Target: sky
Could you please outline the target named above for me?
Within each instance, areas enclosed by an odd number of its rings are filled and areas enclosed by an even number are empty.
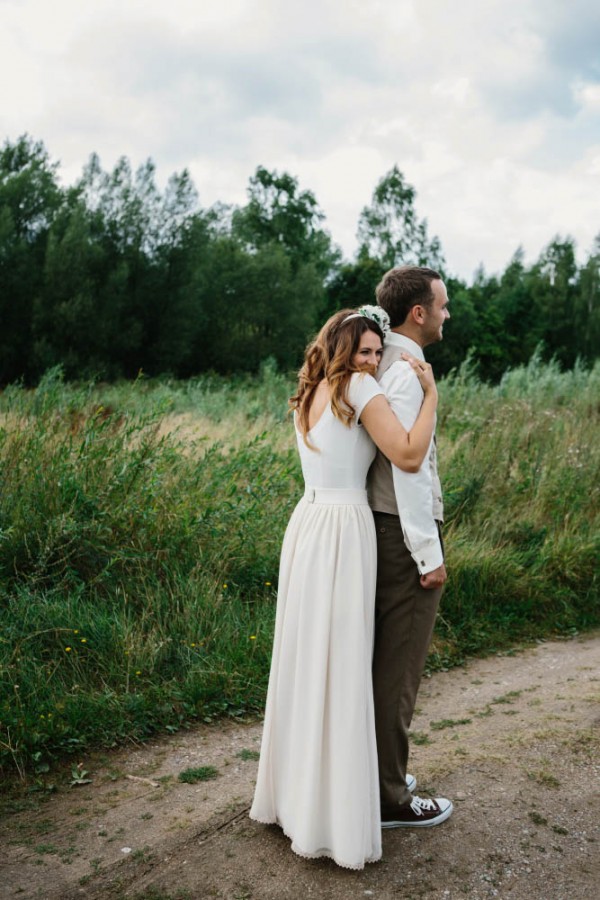
[[[66,184],[75,182],[92,152],[97,152],[107,171],[124,155],[135,168],[151,157],[162,187],[173,172],[189,168],[204,208],[218,201],[243,205],[250,176],[258,165],[295,175],[301,188],[313,191],[325,216],[325,226],[349,260],[355,254],[358,217],[379,181],[395,163],[417,192],[416,213],[441,240],[449,271],[470,281],[480,263],[488,273],[501,272],[521,245],[530,264],[556,235],[574,237],[583,260],[600,232],[600,2],[593,0],[238,0],[0,0],[0,144],[26,133],[43,142]]]

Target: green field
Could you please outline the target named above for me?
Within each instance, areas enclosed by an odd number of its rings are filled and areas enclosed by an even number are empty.
[[[147,381],[115,385],[69,385],[53,370],[33,392],[15,385],[0,394],[0,762],[6,774],[45,772],[57,758],[162,730],[174,731],[193,721],[260,713],[266,690],[274,616],[279,549],[286,522],[303,488],[286,403],[294,385],[267,363],[258,378],[222,379],[207,376],[187,382]],[[449,579],[428,664],[445,668],[471,655],[507,649],[524,640],[575,632],[600,623],[597,564],[599,553],[600,366],[566,372],[535,360],[506,374],[498,386],[483,384],[465,368],[440,383],[438,442],[447,513],[446,540]]]

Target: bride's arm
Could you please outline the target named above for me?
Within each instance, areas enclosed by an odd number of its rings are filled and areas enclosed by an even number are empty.
[[[435,426],[435,415],[437,404],[437,390],[434,377],[430,365],[411,357],[407,359],[418,377],[424,392],[424,397],[419,414],[410,432],[406,431],[392,410],[384,395],[377,395],[362,410],[360,418],[363,425],[381,452],[397,467],[407,472],[417,473],[428,451]]]

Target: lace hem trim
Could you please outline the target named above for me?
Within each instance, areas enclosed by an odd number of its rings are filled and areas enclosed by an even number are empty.
[[[339,860],[329,848],[322,848],[313,852],[308,852],[303,850],[296,845],[293,837],[276,817],[268,818],[260,817],[254,814],[250,813],[250,818],[258,823],[267,825],[274,824],[280,827],[285,835],[291,842],[291,848],[294,853],[299,856],[306,859],[313,859],[326,857],[332,859],[339,867],[355,871],[363,870],[365,863],[373,863],[381,860],[382,856],[381,852],[377,855],[365,858],[362,864],[352,864]]]

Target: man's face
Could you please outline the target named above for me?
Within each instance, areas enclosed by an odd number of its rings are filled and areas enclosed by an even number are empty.
[[[431,286],[433,295],[433,301],[429,307],[423,307],[424,313],[424,320],[422,332],[423,339],[422,346],[427,346],[443,339],[443,326],[446,320],[450,318],[450,314],[448,310],[448,299],[446,287],[443,281],[436,279],[431,282]]]

